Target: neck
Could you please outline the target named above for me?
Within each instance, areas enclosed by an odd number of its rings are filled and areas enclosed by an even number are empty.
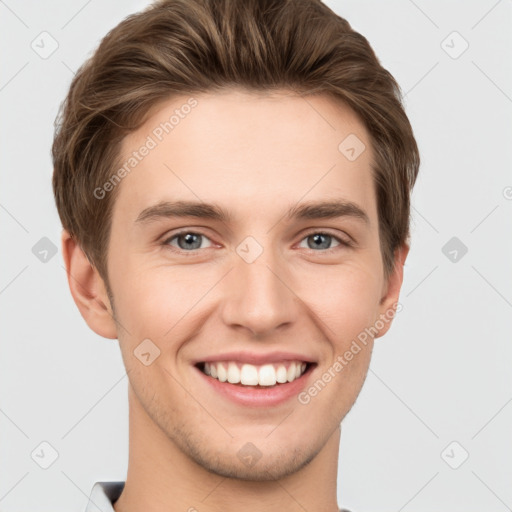
[[[340,429],[336,428],[323,447],[310,462],[296,472],[278,480],[252,481],[229,478],[210,472],[190,458],[148,417],[129,384],[129,457],[127,477],[123,491],[114,505],[115,512],[133,512],[143,510],[147,512],[212,512],[220,510],[234,512],[242,509],[246,512],[264,511],[269,512],[316,510],[314,512],[338,512],[337,499],[337,474],[340,434]]]

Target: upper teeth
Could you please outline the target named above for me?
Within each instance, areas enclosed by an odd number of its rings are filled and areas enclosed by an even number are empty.
[[[243,363],[232,362],[206,362],[204,366],[204,373],[223,382],[228,382],[233,384],[271,386],[280,383],[292,382],[303,374],[306,368],[306,363],[299,361],[286,362],[274,364],[266,364],[259,366]]]

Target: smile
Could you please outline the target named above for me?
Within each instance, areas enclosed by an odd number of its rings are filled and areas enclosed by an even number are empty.
[[[238,384],[244,386],[273,386],[277,384],[281,384],[290,383],[301,377],[307,370],[310,363],[299,361],[283,361],[270,364],[256,365],[231,361],[202,362],[198,366],[203,373],[221,382],[227,382],[231,384]]]
[[[206,386],[204,390],[206,401],[215,400],[217,396],[239,406],[254,408],[265,408],[279,406],[297,398],[298,394],[306,387],[318,363],[297,360],[277,361],[271,363],[255,364],[230,360],[198,362],[193,366],[201,380]],[[210,395],[211,391],[215,395]]]

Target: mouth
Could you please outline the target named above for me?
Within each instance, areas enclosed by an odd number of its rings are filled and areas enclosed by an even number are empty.
[[[225,383],[244,388],[248,388],[259,389],[281,387],[293,383],[312,370],[316,363],[306,361],[294,360],[287,360],[278,362],[268,363],[257,365],[235,361],[220,361],[200,362],[195,365],[204,375],[221,383]]]
[[[233,361],[203,362],[194,365],[198,376],[207,385],[204,391],[206,400],[210,401],[219,398],[243,407],[269,411],[270,407],[276,407],[298,398],[299,394],[305,389],[312,376],[317,363],[302,361],[290,361],[279,363],[255,365]],[[208,395],[213,392],[213,396]]]

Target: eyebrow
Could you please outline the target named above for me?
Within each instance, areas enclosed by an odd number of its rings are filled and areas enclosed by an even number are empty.
[[[147,223],[165,218],[192,217],[202,219],[207,219],[227,223],[233,222],[233,215],[218,205],[192,201],[162,201],[141,211],[134,223]],[[290,207],[284,217],[287,221],[296,220],[331,219],[343,217],[350,217],[361,220],[366,224],[370,224],[369,215],[360,207],[351,201],[339,200],[331,200],[329,201],[316,201],[304,203]]]

